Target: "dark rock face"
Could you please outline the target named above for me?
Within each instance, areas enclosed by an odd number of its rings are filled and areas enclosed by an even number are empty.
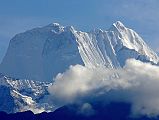
[[[53,112],[47,113],[46,112],[39,114],[35,114],[35,115],[30,111],[22,112],[24,113],[7,114],[4,112],[0,112],[0,119],[5,120],[159,120],[159,117],[151,118],[145,117],[147,116],[142,116],[134,118],[130,117],[130,111],[131,105],[126,103],[110,103],[109,105],[103,106],[98,104],[94,105],[93,104],[93,109],[95,110],[94,114],[93,114],[89,116],[83,114],[79,114],[79,106],[77,105],[68,105],[60,108]]]
[[[13,97],[12,97],[10,92],[10,88],[9,88],[5,86],[0,86],[0,111],[2,111],[10,113],[14,112],[14,101]]]

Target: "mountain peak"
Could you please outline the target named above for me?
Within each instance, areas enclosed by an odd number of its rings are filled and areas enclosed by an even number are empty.
[[[58,23],[52,23],[46,26],[45,27],[53,29],[63,29],[65,27],[63,26]]]
[[[116,22],[112,24],[118,27],[125,27],[123,23],[120,21],[116,21]]]
[[[125,62],[128,58],[134,58],[146,62],[151,62],[155,64],[159,63],[159,58],[155,52],[150,49],[139,35],[134,31],[130,29],[125,27],[119,20],[112,25],[110,29],[106,31],[102,31],[101,29],[97,29],[93,32],[83,32],[77,31],[71,26],[66,27],[62,26],[57,23],[53,23],[39,29],[36,29],[32,32],[28,31],[13,38],[10,43],[9,47],[4,59],[0,65],[0,72],[8,75],[12,77],[26,79],[31,79],[43,81],[51,81],[53,77],[54,77],[59,73],[63,72],[71,65],[79,64],[84,65],[90,67],[102,66],[109,68],[116,68],[124,66]],[[12,59],[12,62],[9,60]]]
[[[64,27],[58,23],[52,23],[48,25],[43,28],[46,28],[50,30],[55,33],[60,33],[64,31]]]
[[[60,24],[58,23],[52,23],[48,25],[52,26],[60,26]]]
[[[116,27],[114,28],[123,30],[126,28],[124,24],[120,21],[115,21],[117,22],[113,23],[112,27],[113,25],[113,28]]]

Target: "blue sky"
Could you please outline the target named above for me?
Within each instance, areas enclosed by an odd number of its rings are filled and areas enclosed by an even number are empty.
[[[89,31],[94,28],[101,28],[106,30],[110,27],[112,23],[118,20],[122,21],[125,25],[133,29],[142,36],[142,37],[154,50],[159,51],[159,0],[0,0],[0,62],[5,53],[10,39],[16,34],[32,28],[40,26],[44,26],[48,24],[53,22],[57,22],[63,25],[73,25],[77,29],[82,30]]]

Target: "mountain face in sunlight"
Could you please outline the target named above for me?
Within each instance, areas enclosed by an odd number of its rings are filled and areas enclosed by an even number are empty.
[[[36,28],[19,34],[12,38],[9,45],[8,50],[0,66],[0,72],[8,75],[15,78],[24,79],[30,79],[42,81],[52,81],[53,77],[54,77],[59,73],[64,72],[70,65],[74,65],[78,64],[83,65],[90,67],[94,67],[103,66],[106,68],[118,68],[124,66],[125,62],[128,58],[132,58],[146,62],[150,62],[154,64],[158,64],[159,60],[158,56],[153,50],[149,48],[139,35],[134,31],[126,27],[119,21],[117,21],[107,30],[96,29],[89,32],[83,32],[75,30],[71,25],[66,27],[62,26],[57,23],[50,24],[46,26],[40,28]]]
[[[57,119],[75,119],[79,120],[84,119],[90,120],[108,118],[127,120],[151,120],[151,117],[157,117],[154,119],[158,120],[159,109],[155,106],[159,105],[159,95],[155,92],[159,90],[158,74],[159,70],[159,58],[156,53],[152,50],[136,32],[131,29],[126,27],[119,21],[116,21],[108,30],[95,29],[89,32],[78,31],[71,26],[64,27],[57,23],[53,23],[43,27],[33,29],[16,35],[11,40],[6,54],[0,66],[0,99],[0,112],[0,116],[17,119],[18,117],[26,116],[31,118],[28,119],[41,119],[47,116],[48,120],[52,118]]]

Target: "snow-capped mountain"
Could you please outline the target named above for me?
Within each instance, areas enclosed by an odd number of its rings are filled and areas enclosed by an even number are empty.
[[[79,50],[82,58],[86,66],[104,66],[114,68],[118,67],[122,67],[125,63],[126,59],[130,58],[134,58],[145,62],[151,62],[155,64],[159,63],[159,58],[156,53],[151,50],[142,39],[136,32],[130,29],[125,27],[121,22],[117,21],[117,22],[113,24],[109,30],[105,31],[99,29],[89,33],[81,32],[77,32],[77,41],[79,44]]]
[[[154,64],[158,64],[159,58],[155,52],[147,46],[147,45],[137,33],[131,29],[124,26],[121,22],[117,21],[107,30],[96,29],[90,32],[83,32],[75,30],[72,26],[63,27],[57,23],[50,24],[44,27],[36,28],[16,35],[10,42],[8,50],[0,66],[0,72],[16,78],[39,80],[40,81],[51,81],[53,77],[54,77],[60,72],[64,72],[70,65],[81,64],[90,67],[102,66],[110,68],[114,68],[121,67],[125,64],[126,59],[130,58],[134,58],[146,62],[150,62]]]
[[[45,111],[50,111],[54,110],[53,105],[47,104],[49,103],[45,101],[44,98],[48,96],[49,92],[48,94],[47,88],[49,84],[49,83],[40,82],[36,81],[28,80],[20,80],[11,78],[0,74],[0,111],[4,111],[8,113],[20,112],[30,110],[34,112],[35,113],[39,113]]]

